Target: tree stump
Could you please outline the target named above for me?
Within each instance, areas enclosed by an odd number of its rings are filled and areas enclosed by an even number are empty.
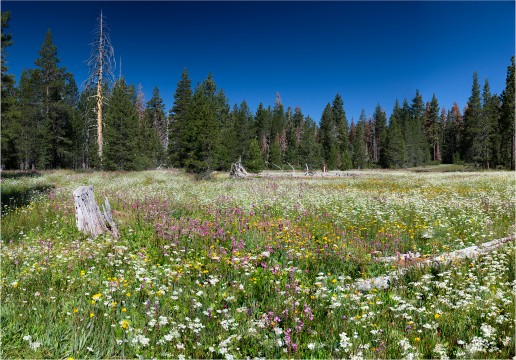
[[[248,176],[248,174],[246,170],[243,166],[241,162],[241,158],[239,158],[239,160],[231,165],[230,176],[233,177],[243,178]]]
[[[117,227],[112,217],[111,210],[108,199],[106,198],[101,212],[94,198],[93,186],[82,186],[73,191],[77,226],[79,230],[94,237],[109,231],[113,237],[118,238],[119,234]]]

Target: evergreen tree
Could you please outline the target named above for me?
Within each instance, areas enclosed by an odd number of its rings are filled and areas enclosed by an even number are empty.
[[[479,161],[484,164],[485,167],[489,168],[497,163],[499,158],[500,139],[499,128],[500,106],[500,101],[498,96],[491,94],[488,80],[486,78],[482,96],[483,101],[482,106],[482,117],[480,133],[483,147],[480,154],[481,154]]]
[[[356,132],[352,144],[352,159],[354,168],[362,169],[366,168],[367,164],[368,158],[367,148],[365,138],[365,132],[366,120],[365,111],[362,109],[362,113],[356,125]]]
[[[515,118],[515,58],[513,55],[511,61],[511,65],[507,67],[506,87],[501,96],[501,112],[499,124],[501,145],[500,150],[501,163],[512,170],[515,170],[515,126],[514,124]]]
[[[323,161],[323,153],[322,146],[319,140],[319,137],[317,125],[313,119],[309,116],[307,116],[304,122],[303,127],[299,150],[299,155],[303,165],[307,164],[311,170],[321,167]]]
[[[478,75],[475,71],[473,75],[473,80],[472,93],[469,99],[464,115],[464,134],[462,146],[462,154],[465,161],[475,163],[476,165],[483,163],[485,150],[487,149],[489,144],[487,134],[483,132],[482,105],[481,107],[480,89],[478,81]]]
[[[58,66],[57,49],[52,40],[52,32],[48,30],[40,52],[40,56],[35,62],[38,68],[24,71],[20,79],[20,109],[21,113],[19,125],[19,155],[21,168],[55,168],[72,167],[74,159],[72,138],[74,137],[72,124],[74,120],[77,97],[77,89],[72,74],[67,73],[65,69]]]
[[[457,103],[454,103],[452,109],[448,114],[446,123],[444,127],[443,152],[443,163],[457,163],[461,160],[460,153],[460,145],[462,144],[463,124],[463,118]]]
[[[270,120],[271,118],[270,113],[270,109],[265,109],[262,103],[260,103],[256,112],[254,125],[255,127],[255,135],[259,143],[260,151],[262,155],[263,162],[267,163],[268,159],[270,144]]]
[[[135,90],[133,86],[128,86],[122,77],[114,86],[109,101],[110,106],[108,107],[104,121],[105,129],[103,162],[106,169],[111,170],[138,170],[142,169],[148,164],[145,155],[139,152],[139,138],[138,133],[140,129],[136,105],[134,100],[135,96]]]
[[[377,104],[373,117],[375,133],[374,139],[373,154],[373,162],[377,163],[383,167],[387,167],[386,140],[387,142],[387,120],[385,111],[380,107],[380,104]]]
[[[392,168],[400,168],[406,166],[407,160],[407,153],[401,121],[401,115],[402,111],[397,100],[396,101],[389,122],[386,145],[386,166]]]
[[[249,144],[249,150],[244,162],[244,165],[249,172],[257,173],[264,169],[264,164],[262,159],[258,142],[256,138],[253,138]]]
[[[436,96],[434,93],[431,102],[427,104],[427,109],[425,115],[424,128],[427,142],[430,146],[430,154],[431,160],[440,162],[442,160],[441,153],[440,145],[441,141],[440,136],[441,129],[440,118],[439,112],[440,110]]]
[[[167,133],[167,119],[165,113],[165,107],[162,99],[159,94],[159,90],[156,86],[153,91],[153,96],[147,103],[143,114],[143,118],[139,125],[139,136],[140,140],[139,144],[140,154],[143,158],[144,163],[141,165],[145,168],[154,168],[161,165],[165,162],[165,153],[168,140]]]
[[[169,165],[176,167],[184,167],[186,159],[185,141],[188,141],[189,136],[184,131],[188,126],[187,122],[189,117],[188,112],[192,98],[191,80],[186,69],[184,67],[180,81],[178,83],[174,97],[174,103],[169,114],[169,128],[168,133],[169,137],[168,146]]]
[[[6,33],[6,30],[9,26],[10,12],[2,12],[1,15],[1,119],[1,130],[2,142],[1,140],[2,165],[8,169],[16,169],[19,165],[17,144],[20,131],[20,115],[16,100],[16,93],[14,76],[7,73],[6,49],[13,44],[11,33]]]
[[[328,103],[325,108],[322,115],[320,123],[321,138],[321,142],[324,156],[324,160],[328,169],[334,169],[337,167],[338,147],[336,129],[335,122],[333,116],[333,112],[331,107],[329,103]]]
[[[187,111],[188,115],[186,125],[182,127],[183,137],[182,145],[185,155],[185,167],[189,172],[198,173],[208,173],[218,168],[219,132],[219,123],[217,118],[218,112],[218,107],[216,93],[216,85],[211,74],[209,74],[207,79],[197,86],[194,93],[189,107]]]
[[[336,94],[332,106],[332,111],[335,124],[336,128],[336,134],[338,146],[337,166],[342,170],[350,169],[352,166],[350,154],[349,150],[348,133],[348,123],[344,109],[342,97],[338,94]]]

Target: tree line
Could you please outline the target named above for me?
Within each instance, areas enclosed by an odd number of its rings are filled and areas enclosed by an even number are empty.
[[[342,98],[338,93],[324,108],[319,123],[302,113],[301,107],[285,107],[278,93],[273,107],[260,104],[254,112],[245,101],[231,107],[222,89],[218,88],[212,75],[194,87],[185,68],[177,84],[172,108],[167,112],[158,88],[154,88],[151,99],[146,102],[141,88],[127,83],[122,76],[110,83],[106,80],[101,84],[106,97],[101,107],[104,115],[103,156],[99,157],[96,119],[97,114],[95,89],[88,87],[79,92],[73,75],[59,64],[58,52],[50,30],[46,35],[34,68],[23,70],[17,86],[13,75],[8,74],[5,49],[12,44],[11,34],[6,33],[10,14],[2,11],[2,103],[2,167],[6,169],[55,169],[59,168],[121,170],[138,170],[162,167],[178,167],[194,173],[226,170],[240,157],[248,170],[256,172],[266,168],[275,169],[287,166],[312,169],[399,168],[441,163],[467,163],[486,168],[502,167],[514,169],[515,63],[513,56],[507,70],[506,87],[501,95],[493,94],[486,79],[481,92],[478,75],[474,73],[471,95],[463,112],[456,103],[448,110],[440,106],[434,94],[426,104],[417,89],[413,100],[396,101],[388,120],[384,109],[378,103],[371,118],[363,111],[357,121],[347,119]]]

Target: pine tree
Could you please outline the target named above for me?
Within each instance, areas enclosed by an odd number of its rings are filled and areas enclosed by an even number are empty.
[[[385,111],[381,108],[380,104],[377,104],[373,117],[375,133],[374,139],[373,154],[373,161],[383,167],[387,167],[386,147],[387,131],[387,120]]]
[[[176,91],[174,97],[174,103],[169,114],[169,125],[168,136],[169,134],[168,149],[169,165],[176,167],[184,167],[186,159],[185,141],[188,141],[188,134],[185,134],[184,130],[188,125],[188,113],[192,99],[191,81],[186,69],[184,67],[181,78],[177,85]]]
[[[389,120],[389,125],[387,134],[386,149],[386,166],[392,168],[398,168],[405,167],[407,162],[407,153],[401,120],[402,111],[397,99]]]
[[[482,118],[482,110],[480,94],[480,89],[478,81],[478,75],[475,71],[473,75],[473,80],[472,93],[469,99],[464,115],[464,134],[462,146],[462,154],[465,161],[474,163],[478,165],[483,162],[485,149],[488,148],[489,141],[488,143],[487,133],[483,133]]]
[[[165,162],[165,144],[168,139],[166,132],[167,123],[163,101],[159,94],[159,89],[155,87],[152,98],[147,103],[145,107],[142,106],[144,100],[141,88],[139,86],[136,102],[136,109],[138,116],[138,153],[139,161],[138,168],[155,168],[161,165]]]
[[[218,168],[219,132],[220,131],[218,115],[221,105],[217,103],[216,90],[216,85],[211,74],[209,74],[207,79],[197,86],[187,111],[188,115],[186,124],[182,128],[182,145],[185,152],[185,168],[190,172],[199,174],[208,173]]]
[[[349,150],[348,133],[348,123],[344,109],[342,97],[337,93],[333,101],[332,108],[333,116],[336,128],[336,134],[338,146],[338,150],[337,163],[338,167],[342,170],[350,169],[352,166],[350,154]]]
[[[501,96],[501,115],[499,123],[499,126],[501,138],[500,155],[502,164],[507,167],[510,167],[511,171],[515,169],[515,159],[516,155],[515,140],[515,126],[514,124],[515,118],[515,58],[513,55],[511,61],[511,65],[507,67],[506,87]]]
[[[255,135],[257,138],[264,163],[267,163],[269,154],[270,144],[270,119],[271,121],[270,109],[265,109],[262,103],[260,103],[256,112],[254,125],[255,129]]]
[[[103,162],[106,169],[111,170],[139,170],[144,168],[147,163],[144,155],[139,152],[139,138],[138,133],[140,130],[137,110],[135,102],[135,90],[133,86],[128,86],[122,77],[114,86],[109,101],[110,106],[108,107],[104,121],[105,129]]]
[[[301,139],[299,149],[299,154],[302,164],[307,164],[311,170],[316,168],[320,168],[323,162],[323,153],[322,146],[319,140],[319,137],[317,125],[313,119],[308,115],[304,121]]]
[[[436,96],[434,93],[431,102],[427,104],[427,109],[425,113],[424,120],[424,128],[427,142],[430,146],[430,152],[431,160],[440,162],[442,160],[441,153],[440,145],[441,141],[440,136],[440,127],[441,129],[439,112],[440,110]]]
[[[19,162],[17,144],[20,131],[20,114],[16,100],[16,92],[14,76],[7,73],[6,49],[13,44],[11,33],[6,33],[6,30],[9,26],[10,12],[2,12],[1,15],[1,119],[1,130],[2,142],[1,140],[2,165],[8,169],[14,169],[19,166]]]
[[[356,125],[356,132],[354,138],[352,142],[352,159],[354,168],[362,169],[366,168],[368,159],[367,148],[365,138],[365,132],[366,120],[365,111],[362,109],[362,113]]]
[[[480,135],[483,139],[482,143],[483,147],[479,161],[488,169],[497,163],[499,158],[500,138],[499,130],[500,104],[499,97],[491,94],[488,80],[486,78],[483,90],[482,99],[482,117]]]
[[[58,67],[57,48],[52,41],[52,34],[50,30],[46,34],[40,53],[40,57],[35,62],[38,68],[24,71],[20,79],[20,109],[21,113],[19,125],[19,133],[22,137],[18,141],[21,168],[60,168],[72,166],[74,157],[73,152],[72,139],[74,135],[72,125],[74,120],[77,97],[77,89],[72,74],[66,72],[64,68]]]
[[[262,159],[258,142],[256,138],[253,138],[249,144],[249,148],[248,153],[244,161],[244,165],[249,172],[257,173],[264,169],[264,164]]]
[[[331,107],[329,103],[328,103],[325,108],[322,115],[320,123],[321,139],[321,143],[323,151],[325,163],[328,169],[334,169],[337,167],[338,147],[336,129],[335,122],[333,116],[333,112]]]

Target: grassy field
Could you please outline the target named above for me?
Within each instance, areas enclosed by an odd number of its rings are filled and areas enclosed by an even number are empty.
[[[505,358],[515,357],[514,322],[515,271],[513,242],[489,254],[448,265],[411,269],[388,289],[363,292],[354,289],[355,281],[387,273],[403,264],[386,264],[375,259],[411,251],[429,256],[515,234],[514,172],[467,172],[363,171],[347,172],[335,177],[281,177],[232,180],[221,174],[211,181],[194,181],[182,172],[165,170],[133,173],[81,173],[66,171],[25,174],[2,173],[1,325],[2,335],[0,358],[237,358],[254,357],[277,358]],[[72,193],[77,186],[93,184],[98,203],[108,197],[122,236],[117,240],[105,235],[92,240],[76,231]]]

